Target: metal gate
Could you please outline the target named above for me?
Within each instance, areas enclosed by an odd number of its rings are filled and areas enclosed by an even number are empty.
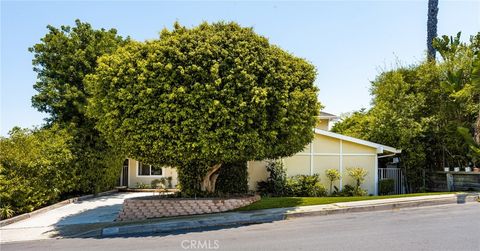
[[[405,177],[401,169],[399,168],[378,168],[378,174],[379,180],[386,179],[393,179],[394,181],[394,194],[402,194],[406,193],[405,182]]]

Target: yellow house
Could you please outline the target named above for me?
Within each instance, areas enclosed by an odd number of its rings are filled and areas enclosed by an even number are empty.
[[[368,173],[362,186],[370,194],[378,194],[378,157],[387,154],[396,154],[402,151],[395,148],[347,136],[328,131],[333,121],[339,118],[332,114],[321,112],[315,130],[314,140],[306,146],[304,150],[291,157],[283,158],[282,161],[286,170],[287,176],[292,176],[302,174],[306,175],[319,174],[322,183],[327,186],[328,180],[325,175],[325,170],[332,168],[337,169],[341,174],[341,179],[334,184],[340,188],[347,184],[355,184],[347,174],[347,168],[352,167],[360,167],[366,169]],[[125,164],[121,179],[121,185],[134,187],[141,183],[144,184],[149,184],[153,179],[171,176],[173,185],[177,184],[177,175],[176,170],[172,168],[158,167],[147,165],[143,165],[137,161],[129,159]],[[248,184],[250,190],[255,190],[258,182],[267,179],[268,173],[266,169],[267,161],[248,161],[248,168],[249,177]]]

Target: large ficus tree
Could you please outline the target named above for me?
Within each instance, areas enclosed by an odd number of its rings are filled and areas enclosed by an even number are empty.
[[[98,121],[97,127],[112,143],[122,146],[128,155],[142,161],[172,166],[179,168],[194,168],[201,176],[201,190],[214,193],[216,179],[223,163],[289,156],[303,149],[313,138],[313,129],[320,105],[316,98],[318,89],[314,86],[316,72],[313,66],[304,60],[296,57],[273,45],[264,37],[258,35],[250,28],[243,28],[237,24],[220,22],[211,24],[205,23],[191,29],[175,24],[173,31],[163,30],[159,39],[145,42],[131,42],[114,53],[100,57],[95,74],[88,76],[86,83],[91,96],[88,113]]]

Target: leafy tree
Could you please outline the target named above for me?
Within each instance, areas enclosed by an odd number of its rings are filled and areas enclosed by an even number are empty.
[[[98,128],[112,143],[123,146],[128,155],[143,161],[183,168],[192,167],[202,174],[201,191],[214,192],[216,179],[223,163],[289,156],[301,150],[313,137],[313,129],[320,106],[317,100],[317,88],[313,85],[316,73],[313,66],[304,60],[294,56],[269,43],[267,39],[254,33],[251,28],[244,28],[234,23],[221,23],[205,23],[190,29],[176,23],[173,31],[163,30],[159,39],[142,43],[133,41],[112,54],[101,57],[96,72],[87,78],[88,89],[92,96],[89,105],[89,114],[98,120]]]
[[[444,36],[434,40],[434,45],[443,59],[436,63],[428,60],[417,65],[399,67],[395,69],[383,72],[372,82],[371,92],[373,97],[371,110],[356,112],[335,125],[334,130],[341,133],[392,146],[403,150],[402,155],[401,167],[406,171],[407,179],[411,191],[421,191],[429,180],[424,174],[430,171],[439,170],[444,166],[457,165],[467,165],[473,155],[468,156],[464,153],[472,150],[464,136],[465,129],[460,134],[458,128],[466,128],[472,139],[475,135],[480,107],[480,88],[475,79],[479,76],[477,70],[480,33],[470,39],[470,43],[461,43],[460,33],[453,37]]]
[[[70,192],[75,188],[75,184],[77,180],[74,175],[75,171],[71,164],[73,160],[73,153],[69,150],[69,145],[72,138],[67,131],[54,126],[50,129],[42,129],[30,130],[17,128],[13,128],[10,132],[8,138],[0,138],[0,147],[2,150],[0,154],[0,192],[1,210],[3,214],[3,218],[9,217],[14,213],[20,213],[29,212],[46,204],[54,202],[64,193]]]
[[[119,46],[125,43],[124,39],[118,35],[115,29],[106,30],[102,29],[96,30],[92,28],[90,24],[76,20],[74,27],[64,26],[58,28],[47,26],[48,32],[39,43],[28,49],[34,56],[33,62],[35,72],[37,72],[37,81],[34,88],[38,93],[32,97],[32,103],[35,108],[50,115],[47,127],[55,123],[60,128],[67,129],[73,138],[71,147],[75,160],[71,163],[78,168],[76,174],[80,179],[77,185],[76,189],[82,192],[96,192],[112,187],[119,172],[124,155],[106,143],[95,128],[95,121],[85,116],[87,97],[83,81],[86,75],[94,72],[97,65],[97,58],[104,54],[112,53]]]

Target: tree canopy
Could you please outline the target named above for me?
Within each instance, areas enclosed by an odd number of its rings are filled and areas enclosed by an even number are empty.
[[[428,171],[440,170],[444,166],[467,166],[474,160],[465,154],[469,151],[468,142],[464,140],[465,130],[457,130],[463,127],[473,137],[480,112],[480,86],[476,80],[479,73],[477,69],[480,59],[478,54],[480,38],[480,33],[470,39],[470,43],[460,43],[460,33],[455,37],[444,36],[435,40],[434,45],[442,57],[440,61],[436,62],[428,60],[417,65],[403,67],[383,72],[372,82],[371,92],[373,96],[372,107],[369,111],[364,110],[353,113],[342,121],[334,126],[333,130],[340,133],[393,146],[402,149],[402,164],[407,172],[407,177],[412,190],[418,190],[424,185],[423,172]]]
[[[97,127],[112,144],[121,145],[130,156],[143,161],[178,167],[195,165],[199,169],[228,162],[265,159],[292,155],[305,147],[313,138],[313,128],[320,108],[314,83],[316,72],[311,64],[269,43],[267,39],[258,35],[250,28],[241,27],[237,24],[220,22],[211,24],[205,23],[193,28],[187,28],[176,23],[173,31],[163,30],[159,39],[145,42],[131,42],[112,53],[101,57],[95,73],[88,76],[86,83],[91,96],[88,108],[89,115],[98,120]]]
[[[119,46],[123,45],[127,40],[118,35],[116,30],[95,29],[89,24],[76,19],[74,27],[64,26],[59,27],[47,26],[48,32],[38,43],[29,48],[34,57],[32,63],[37,74],[37,81],[34,85],[34,89],[39,92],[32,97],[32,105],[40,111],[48,113],[47,127],[55,126],[59,129],[66,129],[73,138],[68,146],[74,155],[74,160],[71,164],[77,167],[75,175],[80,178],[76,190],[83,193],[90,192],[96,192],[110,188],[114,185],[119,173],[124,156],[112,146],[107,144],[98,131],[94,128],[96,123],[93,119],[86,117],[87,94],[84,85],[84,77],[88,74],[93,73],[97,65],[97,60],[101,55],[113,52]]]

